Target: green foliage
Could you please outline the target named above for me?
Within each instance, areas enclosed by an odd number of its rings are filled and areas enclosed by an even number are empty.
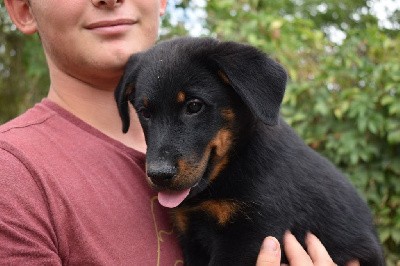
[[[170,2],[168,2],[167,10],[166,14],[162,17],[160,35],[160,39],[168,39],[177,36],[186,35],[187,33],[183,20],[179,20],[174,23],[171,22],[172,13],[178,9],[184,12],[184,10],[188,7],[188,3],[184,3],[184,2],[176,4],[175,5]]]
[[[1,80],[0,87],[0,124],[12,118],[21,113],[45,96],[49,84],[48,73],[43,52],[37,37],[33,36],[24,36],[13,30],[4,36],[5,41],[3,45],[4,53],[0,54],[1,61],[0,66],[0,76]]]
[[[362,193],[373,210],[382,242],[385,246],[389,265],[399,259],[400,241],[400,141],[399,137],[400,125],[399,99],[400,93],[400,64],[398,60],[400,56],[400,39],[389,39],[374,26],[368,25],[365,31],[350,31],[348,37],[341,46],[325,46],[329,51],[315,57],[316,68],[308,76],[313,75],[312,79],[299,77],[291,83],[288,89],[288,96],[285,100],[284,114],[293,125],[311,146],[323,153],[346,172],[356,186]]]
[[[379,29],[375,18],[366,12],[362,15],[359,10],[369,8],[364,1],[342,1],[338,6],[336,1],[324,2],[327,11],[318,12],[320,1],[302,0],[303,5],[296,5],[294,1],[275,1],[259,0],[247,1],[225,0],[209,0],[208,5],[209,23],[211,31],[220,38],[251,43],[265,51],[280,62],[287,68],[290,78],[281,113],[309,145],[327,157],[346,173],[371,207],[385,251],[388,265],[400,265],[400,100],[400,36],[392,31]],[[341,45],[336,44],[329,39],[326,30],[330,25],[345,31],[346,37]]]
[[[37,36],[25,36],[16,31],[15,26],[13,26],[6,13],[4,6],[1,1],[0,6],[0,99],[0,124],[11,119],[24,111],[45,96],[49,82],[47,69],[43,52],[39,40]]]

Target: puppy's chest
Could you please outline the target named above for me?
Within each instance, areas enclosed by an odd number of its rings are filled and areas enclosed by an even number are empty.
[[[221,230],[236,220],[244,210],[243,204],[239,202],[231,200],[207,200],[195,205],[178,207],[171,212],[172,220],[176,229],[178,234],[185,235],[192,233],[203,228],[214,229],[217,231]]]

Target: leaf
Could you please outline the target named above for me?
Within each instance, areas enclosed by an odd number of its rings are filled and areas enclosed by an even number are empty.
[[[384,242],[388,240],[390,236],[391,233],[389,228],[383,228],[385,229],[381,229],[379,233],[379,237],[381,242]]]
[[[391,104],[395,101],[395,97],[394,97],[390,95],[387,95],[383,96],[380,102],[383,106],[385,106]]]
[[[392,170],[392,171],[400,176],[400,159],[399,157],[397,158],[393,158],[393,160],[388,164],[388,168]]]
[[[395,130],[388,133],[387,139],[389,143],[393,144],[400,143],[400,129],[396,130]]]
[[[390,234],[392,238],[395,242],[395,243],[400,244],[400,229],[394,229],[390,232],[392,233]]]
[[[398,101],[396,101],[396,102],[390,105],[389,109],[389,113],[390,115],[394,115],[396,114],[400,115],[400,102]]]

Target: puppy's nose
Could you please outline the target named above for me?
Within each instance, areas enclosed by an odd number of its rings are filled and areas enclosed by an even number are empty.
[[[153,182],[159,185],[165,184],[166,183],[172,180],[173,178],[177,173],[177,168],[174,166],[166,164],[149,164],[147,167],[147,174]]]

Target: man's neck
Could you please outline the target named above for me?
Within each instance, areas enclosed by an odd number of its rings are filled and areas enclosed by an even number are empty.
[[[51,79],[52,81],[48,95],[48,99],[56,103],[79,118],[110,137],[117,140],[130,147],[142,152],[145,152],[146,147],[142,130],[135,111],[131,110],[131,119],[130,128],[127,134],[122,134],[122,125],[114,98],[114,91],[117,81],[109,81],[109,86],[107,90],[104,86],[108,81],[103,82],[103,88],[100,89],[92,85],[67,75],[56,70],[51,72]]]

